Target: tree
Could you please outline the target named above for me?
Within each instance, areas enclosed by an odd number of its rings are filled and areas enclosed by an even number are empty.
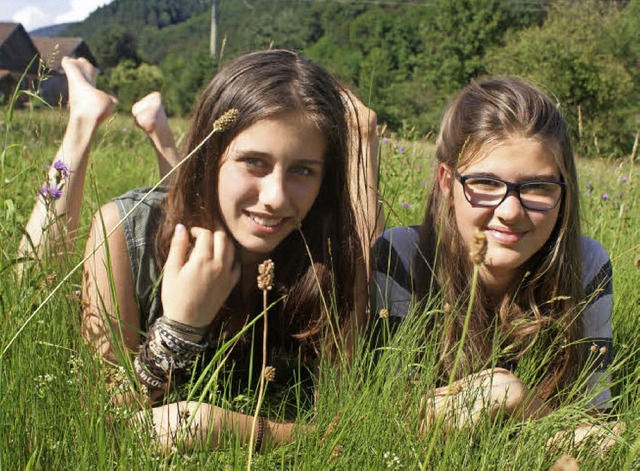
[[[137,40],[134,34],[120,26],[113,26],[113,27],[102,31],[91,39],[90,46],[102,68],[107,69],[115,66],[123,61],[130,61],[136,66],[141,63],[141,59],[138,53],[138,47]]]
[[[629,107],[629,103],[638,103],[638,90],[629,67],[614,49],[617,43],[615,39],[623,15],[619,9],[595,0],[576,3],[565,1],[557,2],[550,8],[548,18],[541,28],[534,27],[512,34],[504,47],[497,49],[488,55],[487,66],[492,73],[521,75],[542,85],[558,100],[572,128],[579,150],[589,152],[597,139],[600,152],[629,151],[638,128],[637,111]]]
[[[163,80],[162,72],[159,67],[146,64],[142,64],[137,66],[131,61],[125,60],[112,69],[109,78],[109,88],[118,98],[122,106],[128,109],[139,99],[150,92],[161,88]]]

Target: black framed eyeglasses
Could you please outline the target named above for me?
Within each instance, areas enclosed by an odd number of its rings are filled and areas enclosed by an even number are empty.
[[[514,192],[523,207],[529,210],[540,211],[549,211],[556,207],[563,195],[566,187],[565,183],[560,181],[533,180],[516,183],[506,181],[493,177],[474,175],[461,176],[458,172],[454,172],[456,179],[461,183],[465,197],[472,206],[495,208],[504,201],[509,193]]]

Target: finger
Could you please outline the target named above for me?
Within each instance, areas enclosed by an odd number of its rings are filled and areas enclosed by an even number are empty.
[[[214,230],[214,243],[215,251],[214,258],[217,262],[221,263],[223,267],[231,267],[230,273],[232,282],[234,286],[237,284],[240,278],[241,270],[239,260],[236,259],[235,246],[226,232],[222,229]]]
[[[195,240],[195,245],[190,257],[200,257],[210,259],[214,257],[214,249],[212,233],[206,229],[197,227],[193,227],[190,231],[192,236]]]
[[[189,243],[188,235],[185,227],[181,224],[177,224],[175,228],[165,266],[165,272],[170,272],[172,273],[178,271],[184,265]]]
[[[213,235],[214,239],[213,243],[215,248],[214,258],[216,261],[224,266],[231,266],[235,258],[235,247],[233,243],[230,239],[225,230],[220,228],[213,231]]]

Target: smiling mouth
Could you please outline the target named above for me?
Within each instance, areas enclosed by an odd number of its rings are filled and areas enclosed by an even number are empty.
[[[289,218],[277,217],[269,217],[248,212],[246,214],[256,226],[266,230],[276,230],[283,226]]]
[[[525,231],[517,231],[507,230],[496,228],[489,228],[485,231],[490,234],[492,237],[494,239],[500,243],[510,244],[515,243],[523,239],[527,232]]]

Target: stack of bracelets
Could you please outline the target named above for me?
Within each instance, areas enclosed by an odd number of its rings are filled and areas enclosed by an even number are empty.
[[[193,327],[167,318],[162,316],[150,328],[147,340],[140,347],[139,354],[134,361],[134,368],[139,381],[147,390],[152,399],[161,397],[169,387],[171,377],[187,371],[192,365],[197,356],[208,348],[206,337],[209,327]]]

